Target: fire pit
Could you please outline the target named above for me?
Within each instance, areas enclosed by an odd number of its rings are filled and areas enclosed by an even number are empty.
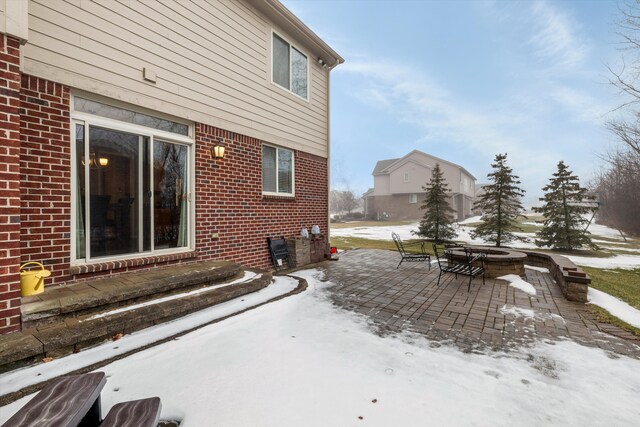
[[[476,246],[467,248],[473,253],[485,253],[486,257],[484,260],[486,275],[489,278],[494,278],[509,274],[514,274],[522,276],[525,274],[524,265],[527,255],[524,253],[503,248],[487,247],[481,247]],[[463,248],[457,249],[454,248],[448,252],[452,263],[459,263],[466,262],[466,256]]]

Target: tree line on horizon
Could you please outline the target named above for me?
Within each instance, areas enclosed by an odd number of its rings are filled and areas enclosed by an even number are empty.
[[[535,243],[540,246],[569,251],[583,247],[596,248],[587,229],[589,220],[584,217],[596,208],[593,197],[589,193],[588,189],[581,186],[578,177],[571,172],[564,162],[560,161],[557,166],[557,170],[543,189],[542,206],[533,208],[535,212],[543,214],[542,228],[536,234]],[[523,216],[524,210],[521,200],[526,192],[519,185],[520,179],[507,164],[507,154],[497,154],[492,165],[493,171],[487,175],[489,183],[484,186],[484,192],[474,204],[474,208],[482,213],[481,222],[471,233],[472,238],[480,238],[499,247],[513,242],[527,240],[516,233],[523,230],[518,226],[518,218]],[[425,212],[416,232],[418,236],[438,242],[449,241],[455,237],[453,210],[450,204],[450,191],[438,164],[433,168],[431,180],[423,187],[425,197],[421,207]]]
[[[618,146],[603,154],[604,166],[593,181],[591,187],[601,204],[598,216],[599,222],[633,235],[640,235],[640,163],[640,86],[637,81],[640,74],[640,1],[636,0],[625,3],[621,9],[621,18],[618,24],[618,35],[622,38],[621,49],[624,53],[620,70],[608,67],[611,74],[610,83],[618,90],[621,101],[620,106],[613,111],[617,116],[607,122],[607,127],[619,142]]]

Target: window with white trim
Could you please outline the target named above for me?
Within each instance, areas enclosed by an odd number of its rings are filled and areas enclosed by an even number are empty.
[[[405,172],[404,175],[404,182],[409,182],[410,178],[410,176],[409,172]]]
[[[272,81],[283,88],[307,100],[308,98],[308,58],[299,50],[277,34],[273,33],[272,42]]]
[[[193,180],[191,176],[191,160],[193,144],[191,125],[79,97],[74,97],[73,126],[74,142],[72,146],[72,238],[73,244],[72,261],[81,263],[110,258],[121,259],[161,252],[172,252],[189,249],[192,245],[193,225],[193,208],[190,195],[193,191]]]
[[[294,194],[294,158],[293,151],[278,147],[267,145],[263,145],[262,150],[262,184],[263,194],[293,196]]]
[[[414,204],[417,203],[417,194],[413,193],[415,194],[409,194],[409,202],[410,204]]]

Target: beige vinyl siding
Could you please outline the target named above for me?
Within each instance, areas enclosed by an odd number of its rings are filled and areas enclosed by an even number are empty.
[[[327,73],[313,59],[315,55],[296,44],[310,60],[309,101],[305,101],[271,83],[271,30],[280,31],[249,5],[239,0],[186,1],[158,0],[96,2],[89,0],[62,1],[58,0],[31,0],[29,4],[29,41],[24,48],[23,72],[66,84],[75,88],[117,99],[190,120],[206,123],[273,143],[327,157]],[[156,84],[142,80],[142,71],[145,67],[158,73]]]

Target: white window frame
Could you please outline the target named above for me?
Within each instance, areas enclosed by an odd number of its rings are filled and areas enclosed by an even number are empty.
[[[70,262],[72,266],[134,259],[156,255],[176,254],[195,250],[195,141],[193,137],[195,130],[193,123],[165,115],[158,112],[150,111],[116,101],[107,100],[81,92],[71,94],[71,116],[70,120],[71,136],[71,227]],[[89,126],[96,126],[135,134],[149,138],[150,148],[150,159],[153,159],[153,147],[154,139],[170,143],[180,144],[187,147],[189,184],[187,191],[187,198],[189,214],[189,226],[188,241],[185,247],[175,248],[155,249],[153,234],[151,238],[151,250],[121,255],[90,258],[90,233],[85,232],[85,257],[77,259],[76,250],[76,217],[78,210],[77,201],[77,165],[75,160],[76,156],[76,124],[84,124],[84,139],[86,144],[88,140]],[[174,133],[77,111],[73,109],[76,96],[117,107],[140,112],[179,123],[189,125],[189,137]],[[152,233],[154,229],[153,198],[153,193],[151,199],[150,225]],[[149,167],[149,182],[153,182],[153,167]],[[85,207],[89,202],[89,194],[85,188]],[[88,162],[88,153],[85,149],[85,161]],[[89,177],[85,174],[85,183]]]
[[[302,49],[295,45],[287,38],[272,29],[270,42],[271,46],[270,74],[271,78],[271,84],[293,95],[298,98],[307,102],[310,102],[311,83],[310,74],[310,67],[309,54]],[[274,51],[273,46],[274,34],[289,44],[289,88],[286,88],[275,82],[273,78],[274,58]],[[306,73],[307,85],[307,98],[303,97],[292,91],[291,87],[293,83],[292,72],[292,49],[294,48],[305,56],[307,61]]]
[[[403,180],[405,183],[410,181],[410,173],[408,172],[404,172],[404,175]]]
[[[409,194],[409,203],[412,204],[416,204],[418,202],[418,198],[416,193],[411,193],[413,194]]]
[[[261,182],[262,190],[262,195],[272,196],[291,197],[295,197],[295,152],[294,150],[270,144],[263,143],[261,147],[261,175],[263,170],[264,162],[263,164],[264,159],[262,156],[262,146],[267,146],[276,149],[276,192],[266,191],[264,189],[264,184],[265,183]],[[292,181],[291,185],[292,191],[291,193],[281,192],[279,190],[279,165],[278,158],[280,149],[291,152],[292,166]]]

